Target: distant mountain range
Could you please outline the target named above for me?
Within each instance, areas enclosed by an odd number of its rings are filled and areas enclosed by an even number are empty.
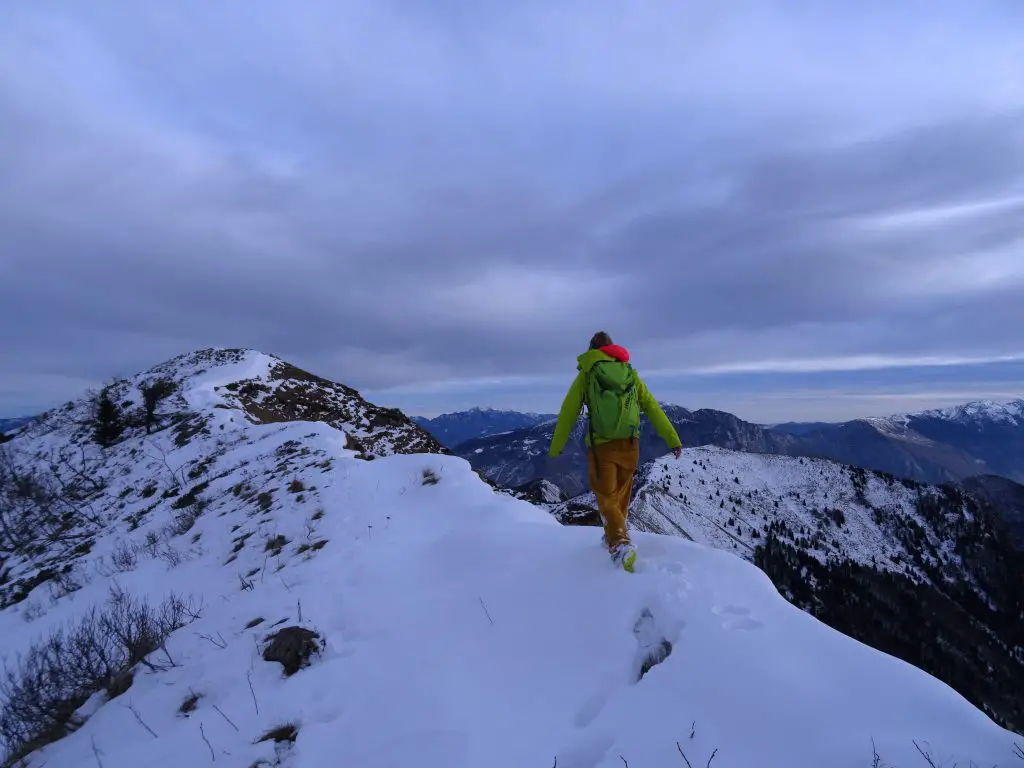
[[[18,418],[0,418],[0,438],[6,433],[12,431],[25,424],[33,420],[36,417],[22,417]]]
[[[531,427],[468,441],[457,446],[453,451],[498,484],[507,487],[517,487],[541,478],[549,480],[572,497],[587,488],[584,437],[587,420],[580,418],[562,455],[550,460],[547,455],[555,424],[549,420]],[[770,453],[795,453],[797,437],[771,432],[727,413],[711,410],[690,411],[678,406],[662,404],[666,414],[675,426],[684,445],[714,445],[738,451]],[[644,418],[641,429],[641,464],[666,453],[666,447]]]
[[[789,423],[766,427],[747,422],[729,413],[707,409],[692,411],[678,406],[662,404],[685,446],[712,445],[738,451],[825,458],[926,483],[954,482],[981,475],[993,475],[1024,483],[1024,399],[1005,403],[978,401],[947,409],[881,418],[859,419],[841,423]],[[463,441],[445,443],[493,481],[507,487],[517,487],[538,479],[547,479],[571,496],[586,489],[586,467],[583,440],[586,421],[581,418],[562,457],[550,461],[546,454],[554,429],[553,417],[518,414],[529,426],[492,431]],[[665,453],[665,446],[644,420],[641,438],[641,462],[645,462]],[[459,414],[450,414],[431,421],[437,424],[483,422],[477,410]],[[501,412],[504,425],[515,423],[514,412]],[[436,427],[420,422],[444,443]]]
[[[554,414],[545,414],[525,413],[509,410],[499,410],[487,408],[474,408],[466,411],[444,414],[434,418],[414,417],[413,421],[429,432],[448,449],[470,440],[529,427],[557,418]]]

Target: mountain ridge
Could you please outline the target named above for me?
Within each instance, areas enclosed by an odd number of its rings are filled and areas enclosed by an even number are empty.
[[[571,768],[675,764],[683,751],[702,765],[715,753],[734,764],[859,765],[870,759],[871,739],[886,761],[917,760],[914,739],[932,753],[991,763],[1011,759],[1016,737],[935,677],[838,632],[787,602],[758,567],[725,551],[653,533],[636,533],[643,561],[632,576],[612,568],[591,530],[561,525],[544,509],[493,487],[406,417],[363,400],[356,392],[249,349],[192,352],[56,409],[0,449],[0,636],[24,687],[0,683],[0,736],[27,768],[102,763],[103,768],[171,768],[203,761],[266,768],[353,764],[367,768],[556,765]],[[147,615],[153,635],[121,657],[118,632],[86,632],[105,616],[123,629]],[[58,630],[99,643],[58,647],[72,659],[53,676],[51,642]],[[80,655],[85,646],[102,650],[105,666]],[[305,639],[282,656],[283,637]],[[857,693],[886,688],[881,700]],[[537,484],[541,498],[553,498],[550,487]]]
[[[500,409],[475,407],[467,410],[442,414],[432,418],[414,416],[413,420],[449,448],[453,449],[458,445],[472,439],[490,436],[536,425],[552,419],[555,415]]]

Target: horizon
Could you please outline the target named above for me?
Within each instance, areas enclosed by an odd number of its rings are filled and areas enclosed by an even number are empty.
[[[798,391],[778,384],[773,392],[760,392],[748,388],[755,374],[691,374],[688,380],[701,382],[701,396],[693,396],[697,388],[682,392],[665,382],[679,382],[680,374],[640,373],[657,400],[693,411],[707,409],[727,412],[745,421],[763,426],[809,422],[840,423],[861,418],[883,418],[948,408],[975,402],[987,401],[1003,404],[1024,398],[1024,391],[1003,388],[935,390],[931,391],[843,392],[821,388],[805,388]],[[574,374],[563,377],[531,377],[527,387],[512,387],[500,397],[488,399],[485,392],[497,389],[494,381],[436,382],[422,389],[404,387],[396,390],[373,391],[356,388],[369,401],[384,407],[398,407],[409,417],[435,418],[441,415],[483,409],[557,415],[564,394],[559,385],[567,388]],[[137,375],[172,358],[196,350],[185,350],[136,370],[124,369],[92,382],[73,395],[39,408],[0,407],[0,419],[32,417],[84,396],[112,379]],[[350,386],[350,382],[281,355],[252,348],[245,348],[263,354],[270,354],[319,376]],[[803,407],[766,411],[783,417],[758,418],[757,403],[784,403],[799,400]],[[1024,380],[1024,366],[1015,366],[1004,372],[1007,384]],[[823,417],[819,414],[836,412],[835,403],[846,403],[848,408],[838,417]],[[479,400],[468,394],[453,398],[452,391],[481,392]],[[735,391],[732,396],[722,394],[724,380],[730,382]],[[930,378],[919,371],[907,378],[912,382],[919,378]],[[933,377],[945,367],[936,366],[928,369]],[[449,404],[445,407],[426,405],[431,401]],[[743,407],[744,396],[753,407]],[[819,375],[830,379],[831,371]],[[956,380],[964,375],[959,371]]]
[[[188,350],[218,344],[266,350],[409,413],[444,413],[477,404],[555,412],[593,332],[604,329],[626,346],[657,399],[727,411],[751,422],[836,421],[1020,396],[1024,353],[1024,80],[1015,75],[1024,56],[1024,5],[1006,0],[969,8],[949,0],[855,6],[656,2],[627,9],[609,0],[425,5],[346,0],[288,5],[256,0],[243,7],[185,0],[161,11],[137,4],[8,4],[0,31],[0,227],[6,237],[0,267],[0,414],[37,412]]]

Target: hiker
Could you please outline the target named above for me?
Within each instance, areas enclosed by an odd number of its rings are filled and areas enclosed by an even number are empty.
[[[596,497],[604,528],[602,540],[614,562],[632,572],[637,552],[628,535],[627,518],[634,476],[639,459],[640,409],[644,412],[658,434],[677,458],[681,456],[681,442],[674,427],[629,362],[629,353],[624,347],[614,344],[608,333],[600,332],[592,337],[588,351],[578,356],[578,373],[562,404],[548,454],[552,459],[561,453],[578,418],[583,405],[587,404],[588,426],[586,437],[589,485]]]

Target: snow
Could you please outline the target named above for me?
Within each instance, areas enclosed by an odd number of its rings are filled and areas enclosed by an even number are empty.
[[[1008,764],[1015,738],[936,678],[832,630],[782,599],[764,574],[739,556],[680,538],[637,532],[638,572],[629,575],[611,567],[595,529],[559,525],[545,510],[491,489],[458,457],[431,454],[382,456],[367,462],[346,447],[345,432],[317,422],[252,425],[230,410],[216,409],[216,428],[180,447],[167,432],[133,438],[107,452],[102,467],[109,481],[110,506],[109,524],[75,569],[90,581],[78,591],[51,601],[44,584],[27,601],[0,611],[0,651],[11,657],[104,598],[112,579],[131,593],[157,601],[172,590],[204,602],[201,618],[173,634],[166,649],[177,666],[157,672],[138,667],[132,688],[111,702],[98,695],[82,709],[83,727],[27,758],[29,768],[77,766],[172,768],[193,764],[315,766],[452,768],[546,766],[588,768],[678,766],[680,745],[693,765],[703,765],[717,748],[714,765],[853,768],[870,765],[872,738],[886,763],[911,766],[921,760],[911,740],[930,747],[940,761]],[[209,505],[185,535],[166,536],[174,499],[137,493],[151,482],[169,488],[171,469],[184,473],[212,457],[204,478]],[[263,661],[257,646],[280,620],[321,632],[327,645],[307,669],[285,678],[278,664]],[[106,578],[101,572],[116,545],[143,542],[151,532],[183,556],[177,566],[140,553],[138,568]],[[226,377],[252,378],[263,361],[247,359],[235,367],[188,374],[185,398],[195,407],[209,408]],[[637,682],[642,649],[654,638],[672,642],[672,654]],[[23,458],[68,436],[56,428],[13,443]],[[299,727],[295,744],[255,743],[263,732],[288,721]],[[278,558],[267,552],[264,542],[279,533],[289,539]],[[780,482],[787,470],[769,477],[750,463],[750,483]],[[13,579],[32,572],[32,561],[10,561]],[[202,696],[188,717],[177,710],[191,692]],[[645,608],[654,617],[637,638],[633,628]],[[264,509],[255,494],[273,489],[272,503]],[[155,504],[135,529],[126,521]],[[301,546],[323,541],[322,549],[297,552]],[[424,469],[439,481],[424,484]],[[302,493],[286,489],[297,479]]]

